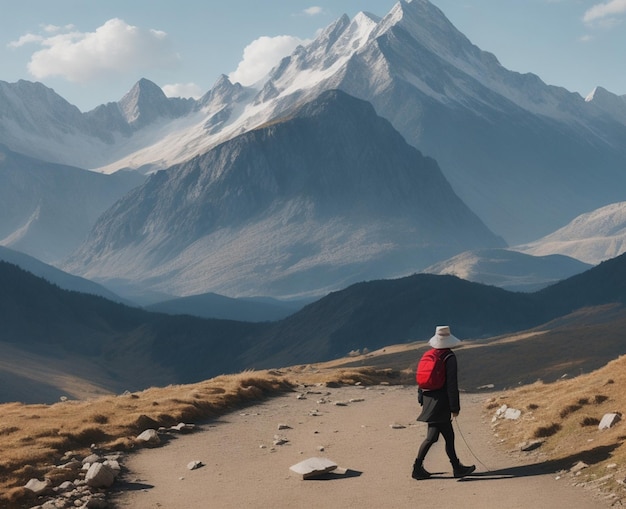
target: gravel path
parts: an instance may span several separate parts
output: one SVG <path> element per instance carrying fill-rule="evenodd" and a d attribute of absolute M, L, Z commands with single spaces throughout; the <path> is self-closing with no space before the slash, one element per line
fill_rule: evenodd
<path fill-rule="evenodd" d="M 415 421 L 418 410 L 415 387 L 379 386 L 372 387 L 320 388 L 318 394 L 308 393 L 304 400 L 291 393 L 226 415 L 202 426 L 200 431 L 173 439 L 164 447 L 143 450 L 129 457 L 126 464 L 130 472 L 113 499 L 120 509 L 260 508 L 289 509 L 323 507 L 366 509 L 432 507 L 475 509 L 498 508 L 594 509 L 609 506 L 588 491 L 573 486 L 566 477 L 556 481 L 556 475 L 539 464 L 526 464 L 500 450 L 482 414 L 484 395 L 462 395 L 462 410 L 456 425 L 458 454 L 464 464 L 477 464 L 476 474 L 463 480 L 454 479 L 443 448 L 443 439 L 432 448 L 424 466 L 438 475 L 428 480 L 416 481 L 409 477 L 418 446 L 425 435 L 426 425 Z M 326 457 L 347 470 L 345 474 L 330 475 L 324 480 L 305 480 L 289 470 L 290 466 L 310 457 Z M 189 470 L 187 464 L 195 460 L 203 462 L 201 469 Z M 276 435 L 289 441 L 281 445 L 273 445 Z M 288 429 L 278 430 L 280 424 L 289 425 Z"/>

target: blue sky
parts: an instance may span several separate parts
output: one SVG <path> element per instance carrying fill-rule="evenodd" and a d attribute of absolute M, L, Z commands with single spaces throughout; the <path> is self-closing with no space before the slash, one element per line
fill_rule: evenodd
<path fill-rule="evenodd" d="M 162 1 L 158 0 L 0 0 L 0 81 L 14 82 L 20 79 L 43 82 L 84 112 L 104 103 L 118 100 L 142 77 L 152 80 L 164 89 L 168 95 L 199 96 L 209 90 L 221 73 L 247 85 L 298 44 L 314 38 L 317 32 L 345 13 L 352 17 L 359 11 L 368 11 L 383 17 L 397 0 L 207 0 L 200 2 L 193 0 Z M 506 68 L 520 72 L 533 72 L 549 84 L 561 86 L 585 96 L 598 84 L 619 95 L 626 95 L 626 0 L 432 0 L 462 33 L 482 49 L 494 53 Z"/>

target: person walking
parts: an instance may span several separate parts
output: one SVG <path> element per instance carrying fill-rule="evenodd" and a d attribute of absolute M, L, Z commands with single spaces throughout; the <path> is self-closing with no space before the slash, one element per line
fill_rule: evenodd
<path fill-rule="evenodd" d="M 457 365 L 457 359 L 451 349 L 461 343 L 459 339 L 452 335 L 449 326 L 436 326 L 435 335 L 428 341 L 432 349 L 426 352 L 422 358 L 435 355 L 445 364 L 445 379 L 442 387 L 428 390 L 422 387 L 418 387 L 418 400 L 422 408 L 417 420 L 428 424 L 426 437 L 420 446 L 413 468 L 412 478 L 418 480 L 426 479 L 431 477 L 431 473 L 425 469 L 423 463 L 432 445 L 438 441 L 440 435 L 443 435 L 445 442 L 445 451 L 452 465 L 454 478 L 462 478 L 475 471 L 475 465 L 466 466 L 462 464 L 457 456 L 455 446 L 455 436 L 452 424 L 452 418 L 456 418 L 460 411 L 460 402 L 458 386 Z M 419 363 L 416 378 L 421 377 Z"/>

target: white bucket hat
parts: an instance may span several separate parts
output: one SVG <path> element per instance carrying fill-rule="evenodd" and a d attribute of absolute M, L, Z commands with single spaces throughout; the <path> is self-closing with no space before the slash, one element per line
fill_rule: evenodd
<path fill-rule="evenodd" d="M 461 342 L 460 340 L 451 334 L 449 326 L 437 326 L 435 334 L 429 341 L 430 346 L 436 349 L 440 349 L 451 348 L 460 344 Z"/>

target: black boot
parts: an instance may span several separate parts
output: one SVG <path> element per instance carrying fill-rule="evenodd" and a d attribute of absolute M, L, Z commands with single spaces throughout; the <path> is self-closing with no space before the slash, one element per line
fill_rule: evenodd
<path fill-rule="evenodd" d="M 474 472 L 476 468 L 475 465 L 467 466 L 462 465 L 460 462 L 456 465 L 453 465 L 453 473 L 455 478 L 461 478 L 466 476 Z"/>
<path fill-rule="evenodd" d="M 412 478 L 417 480 L 421 480 L 430 478 L 431 474 L 423 466 L 423 461 L 416 460 L 413 467 Z"/>

